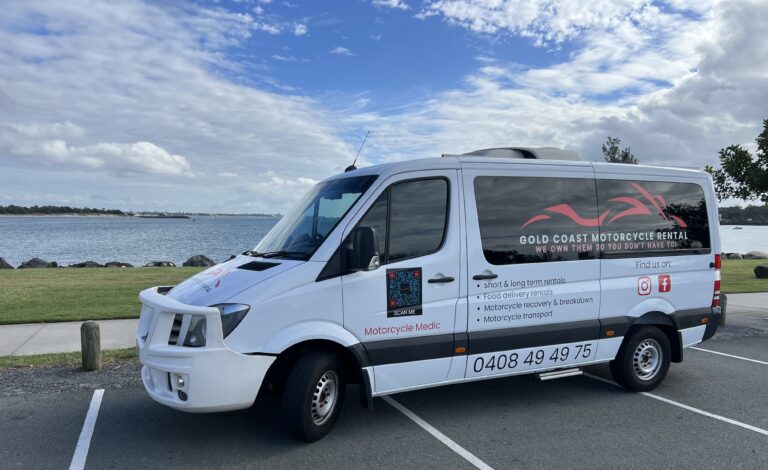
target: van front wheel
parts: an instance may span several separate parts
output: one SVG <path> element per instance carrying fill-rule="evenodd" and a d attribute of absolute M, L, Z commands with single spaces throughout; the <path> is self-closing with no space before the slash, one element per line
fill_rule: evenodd
<path fill-rule="evenodd" d="M 312 352 L 300 358 L 289 375 L 286 384 L 282 400 L 282 407 L 284 422 L 289 431 L 297 437 L 310 442 L 317 441 L 329 433 L 335 422 L 341 409 L 344 399 L 346 386 L 343 368 L 338 356 L 327 352 Z"/>
<path fill-rule="evenodd" d="M 629 390 L 641 392 L 653 390 L 662 382 L 666 375 L 670 366 L 671 350 L 669 339 L 658 327 L 646 326 L 635 331 L 627 340 L 622 347 L 617 356 L 610 364 L 610 370 L 615 381 Z"/>

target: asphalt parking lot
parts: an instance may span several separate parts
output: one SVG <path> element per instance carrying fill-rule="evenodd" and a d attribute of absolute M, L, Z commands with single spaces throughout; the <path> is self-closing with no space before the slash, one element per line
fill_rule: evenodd
<path fill-rule="evenodd" d="M 736 321 L 695 350 L 688 350 L 683 364 L 673 364 L 666 381 L 651 394 L 629 393 L 604 380 L 607 375 L 603 368 L 589 369 L 589 375 L 543 382 L 524 376 L 417 391 L 393 396 L 395 404 L 376 398 L 374 412 L 361 409 L 353 398 L 348 400 L 333 433 L 314 444 L 301 444 L 282 432 L 277 402 L 261 401 L 248 411 L 214 414 L 187 415 L 154 403 L 139 386 L 105 390 L 89 439 L 77 445 L 83 429 L 87 429 L 94 391 L 87 390 L 0 399 L 0 468 L 66 468 L 80 456 L 90 468 L 566 468 L 768 468 L 768 322 L 758 314 L 744 327 Z"/>

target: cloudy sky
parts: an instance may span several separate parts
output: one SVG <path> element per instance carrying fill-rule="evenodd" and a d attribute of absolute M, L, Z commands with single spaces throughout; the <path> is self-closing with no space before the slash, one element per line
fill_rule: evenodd
<path fill-rule="evenodd" d="M 127 209 L 247 212 L 282 211 L 314 182 L 339 172 L 349 164 L 367 129 L 373 131 L 361 158 L 363 164 L 436 156 L 495 146 L 557 146 L 577 150 L 587 159 L 600 159 L 600 145 L 608 135 L 620 137 L 644 163 L 697 167 L 716 162 L 718 149 L 733 143 L 752 145 L 768 112 L 768 1 L 673 0 L 666 2 L 627 0 L 380 0 L 180 2 L 27 0 L 5 3 L 0 18 L 0 204 L 60 204 Z"/>

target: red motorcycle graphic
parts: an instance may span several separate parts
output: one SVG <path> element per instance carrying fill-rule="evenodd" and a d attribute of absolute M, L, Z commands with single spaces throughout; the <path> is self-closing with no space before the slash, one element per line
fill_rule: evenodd
<path fill-rule="evenodd" d="M 637 183 L 631 182 L 630 185 L 638 192 L 645 202 L 636 197 L 622 196 L 609 199 L 610 202 L 631 206 L 616 213 L 612 217 L 608 218 L 616 209 L 608 209 L 594 218 L 581 217 L 570 205 L 563 203 L 545 208 L 544 211 L 565 216 L 572 220 L 577 224 L 584 227 L 600 227 L 607 226 L 623 218 L 634 215 L 649 216 L 654 214 L 653 210 L 667 220 L 673 220 L 682 228 L 686 228 L 687 224 L 678 216 L 667 213 L 668 206 L 664 198 L 660 195 L 653 195 Z M 553 218 L 548 214 L 539 214 L 532 217 L 520 227 L 523 228 L 534 223 Z"/>

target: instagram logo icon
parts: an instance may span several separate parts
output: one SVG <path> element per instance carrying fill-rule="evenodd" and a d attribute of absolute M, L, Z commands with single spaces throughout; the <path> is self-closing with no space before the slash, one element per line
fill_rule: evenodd
<path fill-rule="evenodd" d="M 651 278 L 646 276 L 638 277 L 637 283 L 637 287 L 638 295 L 644 296 L 651 294 L 652 287 Z"/>

